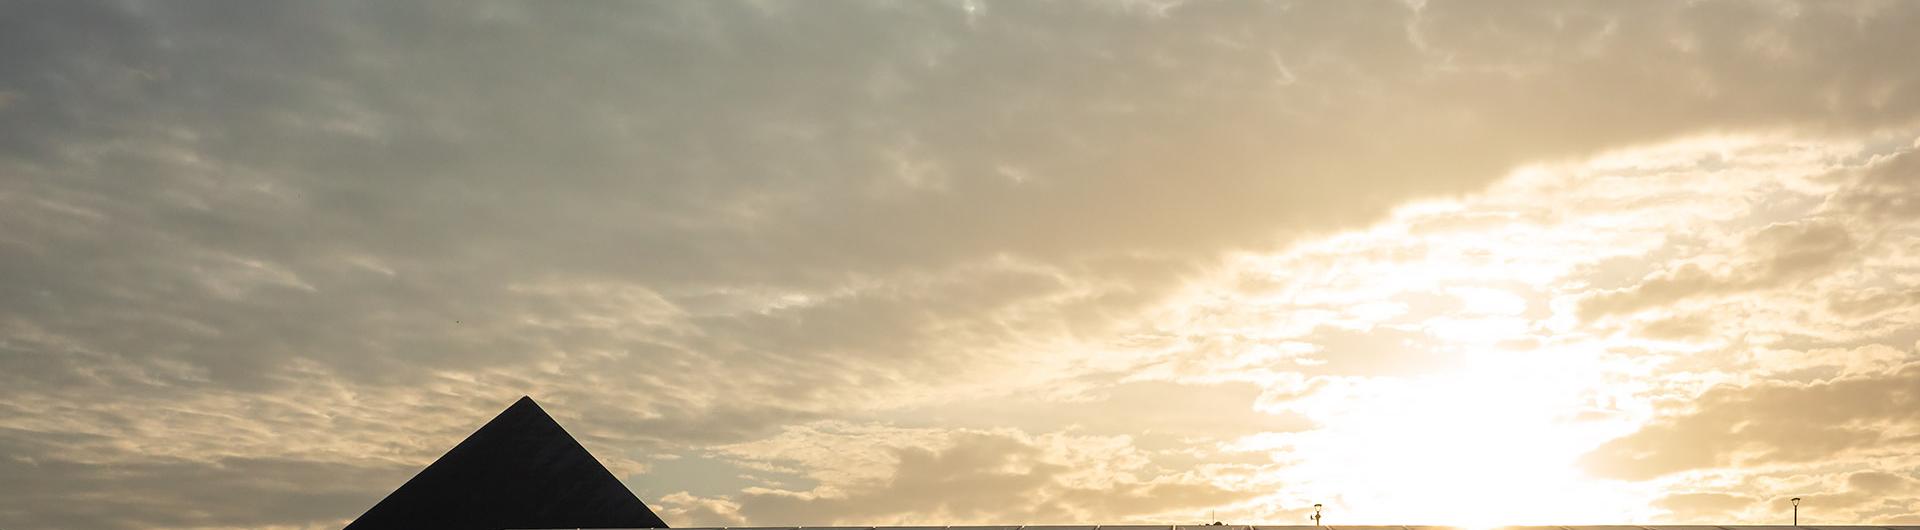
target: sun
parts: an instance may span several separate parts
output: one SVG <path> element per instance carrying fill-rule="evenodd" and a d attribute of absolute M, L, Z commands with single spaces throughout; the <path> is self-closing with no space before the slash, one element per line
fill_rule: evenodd
<path fill-rule="evenodd" d="M 1604 512 L 1605 507 L 1627 505 L 1604 500 L 1626 494 L 1610 490 L 1610 484 L 1589 478 L 1578 466 L 1579 457 L 1606 436 L 1606 429 L 1581 422 L 1578 412 L 1588 398 L 1580 372 L 1516 355 L 1489 356 L 1453 372 L 1357 383 L 1339 399 L 1318 401 L 1335 404 L 1316 416 L 1324 428 L 1301 435 L 1288 457 L 1296 461 L 1288 475 L 1295 480 L 1304 479 L 1339 510 L 1328 519 L 1345 524 L 1426 524 L 1481 528 L 1521 524 L 1546 524 L 1621 519 L 1623 514 Z"/>

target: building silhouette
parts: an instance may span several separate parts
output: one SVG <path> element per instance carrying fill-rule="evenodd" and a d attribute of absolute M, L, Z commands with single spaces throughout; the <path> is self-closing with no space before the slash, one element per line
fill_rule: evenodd
<path fill-rule="evenodd" d="M 524 396 L 347 526 L 347 530 L 492 530 L 510 528 L 666 528 L 666 524 L 528 396 Z"/>

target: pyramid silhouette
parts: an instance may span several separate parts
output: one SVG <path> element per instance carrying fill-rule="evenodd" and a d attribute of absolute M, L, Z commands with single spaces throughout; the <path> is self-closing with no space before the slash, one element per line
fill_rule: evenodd
<path fill-rule="evenodd" d="M 529 397 L 523 397 L 348 525 L 346 530 L 427 529 L 592 528 L 667 528 L 664 522 Z"/>

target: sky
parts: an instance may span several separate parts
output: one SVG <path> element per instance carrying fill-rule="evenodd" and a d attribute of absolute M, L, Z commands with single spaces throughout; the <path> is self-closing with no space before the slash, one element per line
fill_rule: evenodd
<path fill-rule="evenodd" d="M 0 1 L 0 528 L 339 528 L 523 394 L 533 396 L 666 521 L 674 525 L 1303 523 L 1317 502 L 1331 524 L 1784 524 L 1798 496 L 1803 524 L 1920 524 L 1920 61 L 1920 2 L 1853 1 L 855 2 Z"/>

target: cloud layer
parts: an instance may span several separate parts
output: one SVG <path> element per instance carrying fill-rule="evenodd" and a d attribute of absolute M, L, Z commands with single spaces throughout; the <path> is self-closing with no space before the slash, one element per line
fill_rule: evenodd
<path fill-rule="evenodd" d="M 1515 519 L 1758 520 L 1786 492 L 1831 491 L 1859 522 L 1913 518 L 1911 443 L 1916 327 L 1916 85 L 1920 6 L 1903 3 L 1164 3 L 864 2 L 643 4 L 172 2 L 10 2 L 0 9 L 0 448 L 0 526 L 46 528 L 329 527 L 349 519 L 519 394 L 534 394 L 673 524 L 752 524 L 1189 521 L 1216 509 L 1225 519 L 1291 521 L 1313 501 L 1388 523 L 1461 522 L 1442 503 L 1414 495 L 1462 469 L 1423 466 L 1466 448 L 1564 474 L 1504 477 L 1585 496 L 1586 508 L 1546 504 Z M 1491 444 L 1473 433 L 1518 422 L 1533 427 Z"/>

